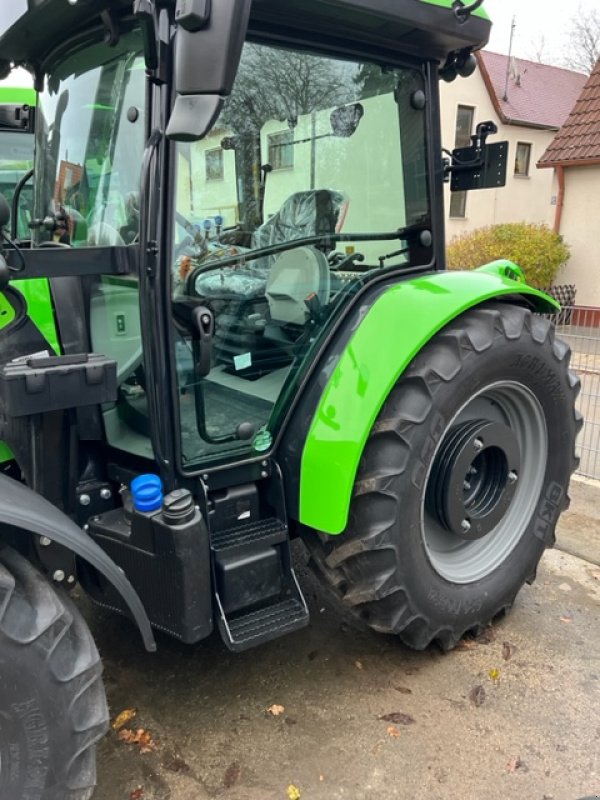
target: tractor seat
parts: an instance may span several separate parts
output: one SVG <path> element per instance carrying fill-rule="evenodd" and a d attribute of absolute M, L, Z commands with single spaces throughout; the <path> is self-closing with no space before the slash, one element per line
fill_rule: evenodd
<path fill-rule="evenodd" d="M 345 217 L 348 203 L 345 193 L 335 190 L 321 189 L 298 192 L 287 198 L 278 211 L 252 234 L 252 249 L 256 249 L 311 236 L 332 234 L 340 229 Z M 245 266 L 218 268 L 200 274 L 194 283 L 195 294 L 208 299 L 235 297 L 253 298 L 264 296 L 269 272 L 279 254 L 249 261 Z"/>

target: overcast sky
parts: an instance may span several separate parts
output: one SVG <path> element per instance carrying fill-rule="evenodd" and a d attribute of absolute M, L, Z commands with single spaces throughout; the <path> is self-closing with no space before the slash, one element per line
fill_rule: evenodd
<path fill-rule="evenodd" d="M 516 24 L 513 46 L 513 54 L 519 58 L 534 58 L 543 36 L 544 44 L 542 60 L 552 63 L 560 62 L 562 56 L 567 49 L 567 35 L 572 21 L 577 15 L 580 9 L 585 12 L 594 8 L 599 9 L 600 0 L 523 0 L 486 0 L 484 6 L 494 23 L 489 44 L 486 48 L 495 52 L 508 53 L 511 24 L 514 15 Z"/>
<path fill-rule="evenodd" d="M 535 59 L 543 38 L 542 60 L 549 63 L 561 63 L 561 56 L 567 51 L 567 34 L 573 18 L 577 15 L 580 8 L 584 11 L 599 8 L 600 0 L 485 0 L 485 7 L 494 23 L 488 48 L 495 52 L 508 53 L 512 20 L 515 16 L 516 26 L 512 52 L 517 57 Z M 16 85 L 27 84 L 30 80 L 27 74 L 14 71 L 7 82 Z"/>

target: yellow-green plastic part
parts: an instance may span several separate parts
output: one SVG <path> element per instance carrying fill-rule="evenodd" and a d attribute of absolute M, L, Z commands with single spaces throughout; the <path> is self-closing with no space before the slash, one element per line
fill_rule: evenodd
<path fill-rule="evenodd" d="M 519 266 L 507 261 L 498 261 L 473 271 L 435 273 L 400 282 L 383 293 L 373 304 L 343 351 L 319 402 L 304 446 L 301 463 L 299 519 L 301 523 L 328 534 L 341 534 L 346 527 L 352 491 L 360 458 L 370 431 L 388 394 L 417 353 L 446 325 L 464 312 L 488 300 L 509 295 L 525 295 L 540 312 L 553 312 L 561 307 L 554 299 L 526 284 Z"/>

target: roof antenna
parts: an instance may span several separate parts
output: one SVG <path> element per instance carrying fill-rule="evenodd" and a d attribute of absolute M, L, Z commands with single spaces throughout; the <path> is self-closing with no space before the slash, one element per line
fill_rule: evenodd
<path fill-rule="evenodd" d="M 507 59 L 506 75 L 505 88 L 503 97 L 503 101 L 508 101 L 508 85 L 510 73 L 511 63 L 512 49 L 515 27 L 516 29 L 516 16 L 513 16 L 511 25 L 511 29 L 509 47 L 509 51 Z"/>

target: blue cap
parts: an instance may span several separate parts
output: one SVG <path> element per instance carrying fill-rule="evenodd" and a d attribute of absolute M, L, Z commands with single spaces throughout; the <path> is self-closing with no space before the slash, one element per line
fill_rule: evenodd
<path fill-rule="evenodd" d="M 136 477 L 131 483 L 131 489 L 134 506 L 137 511 L 144 512 L 149 512 L 157 510 L 161 508 L 163 500 L 162 483 L 160 477 L 154 474 L 143 474 Z"/>

